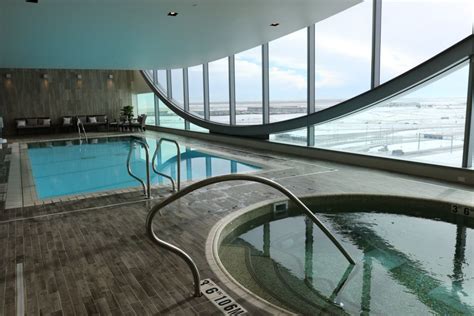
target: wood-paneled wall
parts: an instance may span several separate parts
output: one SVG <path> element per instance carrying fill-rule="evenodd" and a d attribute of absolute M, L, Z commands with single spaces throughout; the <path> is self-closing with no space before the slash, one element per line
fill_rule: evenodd
<path fill-rule="evenodd" d="M 132 88 L 133 72 L 123 70 L 68 70 L 46 69 L 0 69 L 0 116 L 3 116 L 5 126 L 4 135 L 10 135 L 16 132 L 14 119 L 24 117 L 42 117 L 49 116 L 54 124 L 58 124 L 62 116 L 105 114 L 111 119 L 118 118 L 120 110 L 124 105 L 132 105 Z M 43 79 L 43 74 L 48 74 L 48 79 Z M 77 77 L 79 73 L 83 77 L 79 81 Z M 6 78 L 6 74 L 11 74 L 11 79 Z M 113 79 L 109 79 L 109 74 L 113 75 Z"/>

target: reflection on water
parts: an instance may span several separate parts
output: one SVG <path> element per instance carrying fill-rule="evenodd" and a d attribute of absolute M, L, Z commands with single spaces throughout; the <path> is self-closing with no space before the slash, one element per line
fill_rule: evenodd
<path fill-rule="evenodd" d="M 474 231 L 472 221 L 453 224 L 437 220 L 390 214 L 357 212 L 353 213 L 319 213 L 321 219 L 332 230 L 358 263 L 353 271 L 348 270 L 348 263 L 321 231 L 302 215 L 295 215 L 277 220 L 268 215 L 239 228 L 223 242 L 219 253 L 225 266 L 239 281 L 264 298 L 294 311 L 306 314 L 323 313 L 349 313 L 409 315 L 438 314 L 474 314 Z M 230 261 L 238 262 L 237 256 L 244 257 L 240 266 Z"/>
<path fill-rule="evenodd" d="M 28 151 L 37 192 L 40 199 L 64 195 L 120 189 L 139 186 L 139 182 L 134 179 L 128 174 L 126 164 L 130 146 L 131 137 L 105 138 L 89 139 L 88 143 L 76 140 L 45 142 L 34 144 L 29 144 Z M 185 181 L 203 179 L 207 177 L 233 173 L 254 171 L 261 168 L 246 163 L 213 155 L 188 147 L 181 147 L 181 180 Z M 175 179 L 177 175 L 177 152 L 173 144 L 163 143 L 157 155 L 157 168 L 159 172 L 170 175 Z M 144 150 L 136 146 L 132 153 L 131 162 L 132 172 L 142 179 L 146 179 L 146 162 Z M 168 180 L 151 171 L 152 185 L 161 184 L 169 184 Z M 150 160 L 156 148 L 156 139 L 141 138 L 150 146 Z"/>

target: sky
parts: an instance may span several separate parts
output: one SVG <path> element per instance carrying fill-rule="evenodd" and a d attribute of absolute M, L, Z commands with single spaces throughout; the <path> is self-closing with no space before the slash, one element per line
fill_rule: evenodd
<path fill-rule="evenodd" d="M 473 29 L 474 1 L 470 0 L 382 0 L 382 11 L 381 77 L 384 82 L 408 70 L 438 53 L 471 34 Z M 316 99 L 346 99 L 357 95 L 369 89 L 370 79 L 372 1 L 364 2 L 316 24 Z M 269 43 L 270 59 L 270 101 L 306 101 L 306 28 Z M 236 102 L 261 101 L 261 47 L 257 47 L 235 55 L 236 77 Z M 465 84 L 459 82 L 467 80 L 467 71 L 460 70 L 442 79 L 439 83 L 424 87 L 412 95 L 420 97 L 453 97 L 466 96 Z M 226 58 L 209 63 L 210 103 L 228 101 L 228 66 Z M 202 66 L 196 66 L 189 69 L 190 102 L 202 102 Z M 182 76 L 177 80 L 173 80 L 173 90 L 182 91 Z"/>

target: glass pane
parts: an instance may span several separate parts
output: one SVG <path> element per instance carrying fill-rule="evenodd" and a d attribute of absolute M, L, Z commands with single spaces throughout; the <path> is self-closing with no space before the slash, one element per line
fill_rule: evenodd
<path fill-rule="evenodd" d="M 203 66 L 201 65 L 188 68 L 189 92 L 189 110 L 191 113 L 203 118 L 204 116 L 204 107 L 203 103 L 204 98 L 203 85 Z"/>
<path fill-rule="evenodd" d="M 172 111 L 161 101 L 159 101 L 159 126 L 164 127 L 179 129 L 183 129 L 185 128 L 184 121 L 181 117 L 177 115 Z"/>
<path fill-rule="evenodd" d="M 365 1 L 315 24 L 315 42 L 316 46 L 315 53 L 315 72 L 316 76 L 315 89 L 316 100 L 315 105 L 315 111 L 321 110 L 350 98 L 370 89 L 371 71 L 371 50 L 372 32 L 371 28 L 372 16 L 372 1 Z"/>
<path fill-rule="evenodd" d="M 166 70 L 157 70 L 158 83 L 162 90 L 166 92 L 167 90 L 167 79 Z"/>
<path fill-rule="evenodd" d="M 172 85 L 172 98 L 182 107 L 183 107 L 184 101 L 183 78 L 183 70 L 181 69 L 174 69 L 171 71 Z"/>
<path fill-rule="evenodd" d="M 144 71 L 148 74 L 146 75 L 149 75 L 152 79 L 153 77 L 153 70 L 152 69 L 148 69 Z"/>
<path fill-rule="evenodd" d="M 421 87 L 414 89 L 403 95 L 381 103 L 364 111 L 327 123 L 315 126 L 315 146 L 326 148 L 386 157 L 461 167 L 464 138 L 468 73 L 468 65 L 464 64 L 457 69 L 435 79 Z"/>
<path fill-rule="evenodd" d="M 149 125 L 155 125 L 155 112 L 154 97 L 155 99 L 154 93 L 144 93 L 140 94 L 137 94 L 137 115 L 145 114 L 147 115 L 146 124 Z"/>
<path fill-rule="evenodd" d="M 395 77 L 421 63 L 466 37 L 472 34 L 473 12 L 473 0 L 440 0 L 436 1 L 430 0 L 384 0 L 382 7 L 382 32 L 381 55 L 381 81 L 384 82 Z"/>
<path fill-rule="evenodd" d="M 269 43 L 269 66 L 270 112 L 270 122 L 275 122 L 289 119 L 301 116 L 307 114 L 307 29 L 305 28 L 276 40 Z"/>
<path fill-rule="evenodd" d="M 219 60 L 209 63 L 209 77 L 210 119 L 213 121 L 225 124 L 230 124 L 229 109 L 229 86 L 228 63 L 227 57 Z"/>
<path fill-rule="evenodd" d="M 262 57 L 261 46 L 259 46 L 235 55 L 235 70 L 236 102 L 236 121 L 237 125 L 262 124 Z"/>
<path fill-rule="evenodd" d="M 270 141 L 289 144 L 293 145 L 306 146 L 307 146 L 307 128 L 305 127 L 303 128 L 291 131 L 286 131 L 281 133 L 273 134 L 270 135 Z"/>
<path fill-rule="evenodd" d="M 190 123 L 190 130 L 193 131 L 207 133 L 210 131 L 206 129 L 194 124 Z"/>

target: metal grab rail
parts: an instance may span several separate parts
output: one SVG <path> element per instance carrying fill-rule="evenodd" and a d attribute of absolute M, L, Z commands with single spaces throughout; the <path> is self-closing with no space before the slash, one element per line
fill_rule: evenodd
<path fill-rule="evenodd" d="M 152 158 L 152 170 L 157 174 L 170 180 L 172 184 L 172 191 L 175 192 L 176 192 L 176 187 L 174 179 L 170 176 L 160 172 L 156 169 L 155 165 L 155 161 L 157 157 L 158 151 L 158 145 L 156 149 Z"/>
<path fill-rule="evenodd" d="M 161 138 L 159 140 L 156 144 L 156 148 L 154 154 L 152 158 L 152 169 L 155 173 L 164 177 L 170 180 L 172 184 L 173 191 L 176 191 L 176 183 L 177 181 L 177 188 L 178 192 L 180 190 L 181 176 L 181 153 L 179 145 L 176 141 L 171 139 L 165 138 Z M 156 169 L 155 164 L 156 159 L 160 148 L 163 141 L 165 141 L 170 142 L 175 144 L 177 149 L 177 180 L 175 183 L 175 180 L 170 176 L 160 172 Z"/>
<path fill-rule="evenodd" d="M 190 256 L 186 252 L 170 243 L 161 240 L 155 233 L 152 226 L 153 220 L 156 214 L 164 207 L 184 196 L 196 190 L 206 186 L 221 182 L 241 180 L 261 183 L 270 186 L 284 194 L 304 212 L 325 234 L 345 257 L 351 265 L 355 265 L 355 261 L 339 242 L 336 238 L 305 204 L 295 195 L 290 191 L 278 183 L 272 180 L 254 175 L 234 174 L 227 174 L 229 175 L 218 176 L 202 180 L 188 186 L 182 190 L 170 196 L 152 208 L 147 215 L 146 226 L 147 233 L 153 242 L 166 249 L 173 252 L 182 258 L 188 265 L 192 272 L 194 281 L 194 296 L 201 296 L 200 285 L 200 275 L 196 265 Z"/>
<path fill-rule="evenodd" d="M 151 197 L 151 191 L 149 165 L 149 148 L 148 144 L 144 141 L 137 139 L 132 139 L 130 144 L 130 148 L 127 160 L 127 170 L 130 176 L 140 182 L 143 188 L 144 193 L 147 197 L 149 200 Z M 135 147 L 135 143 L 137 143 L 144 147 L 146 155 L 146 179 L 147 183 L 145 185 L 144 181 L 137 176 L 133 174 L 130 163 L 132 152 Z"/>
<path fill-rule="evenodd" d="M 88 142 L 88 138 L 83 124 L 81 120 L 78 119 L 77 122 L 78 132 L 79 136 L 79 140 L 82 141 L 81 136 L 81 128 L 82 126 L 82 131 L 84 135 L 85 140 L 87 141 L 85 142 Z"/>

